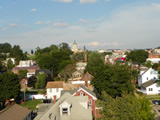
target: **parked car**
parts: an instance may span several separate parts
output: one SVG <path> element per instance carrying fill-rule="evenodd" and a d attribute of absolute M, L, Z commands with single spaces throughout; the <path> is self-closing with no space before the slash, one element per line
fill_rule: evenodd
<path fill-rule="evenodd" d="M 160 100 L 152 100 L 152 103 L 158 105 L 160 105 Z"/>

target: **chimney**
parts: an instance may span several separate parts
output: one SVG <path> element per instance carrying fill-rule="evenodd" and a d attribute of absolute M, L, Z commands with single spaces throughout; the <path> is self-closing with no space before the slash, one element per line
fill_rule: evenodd
<path fill-rule="evenodd" d="M 85 85 L 88 89 L 88 81 L 85 81 Z"/>
<path fill-rule="evenodd" d="M 56 102 L 56 94 L 55 96 L 54 94 L 53 99 L 54 105 Z"/>

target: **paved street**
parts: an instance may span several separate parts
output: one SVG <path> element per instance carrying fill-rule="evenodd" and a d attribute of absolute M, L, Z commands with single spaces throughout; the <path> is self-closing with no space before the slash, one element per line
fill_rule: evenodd
<path fill-rule="evenodd" d="M 160 105 L 153 105 L 153 108 L 156 113 L 155 120 L 160 120 Z"/>

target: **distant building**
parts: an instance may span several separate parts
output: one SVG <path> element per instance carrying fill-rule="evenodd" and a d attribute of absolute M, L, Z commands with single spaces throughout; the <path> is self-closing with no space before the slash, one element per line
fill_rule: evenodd
<path fill-rule="evenodd" d="M 77 44 L 74 40 L 74 42 L 72 46 L 72 50 L 75 54 L 76 53 L 79 51 L 78 48 Z"/>

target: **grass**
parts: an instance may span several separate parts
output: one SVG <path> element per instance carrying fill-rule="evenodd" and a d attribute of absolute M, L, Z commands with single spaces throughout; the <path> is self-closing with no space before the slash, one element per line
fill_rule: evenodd
<path fill-rule="evenodd" d="M 160 99 L 160 95 L 146 95 L 146 98 L 150 100 L 156 99 Z"/>
<path fill-rule="evenodd" d="M 44 103 L 41 101 L 43 100 L 30 100 L 28 101 L 19 105 L 26 107 L 27 107 L 31 110 L 35 110 L 37 105 L 40 104 Z"/>

